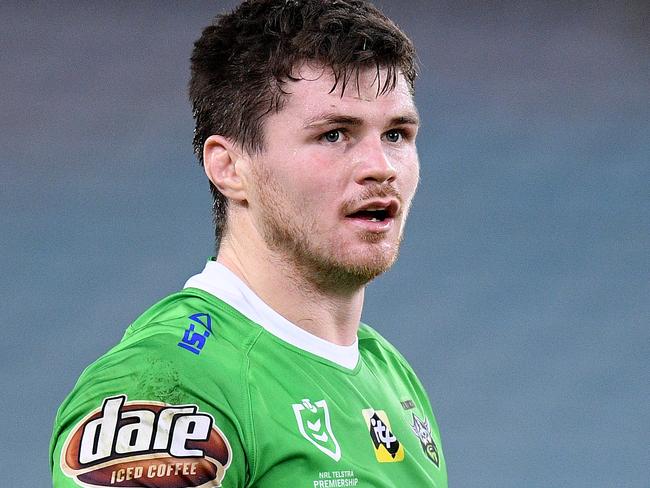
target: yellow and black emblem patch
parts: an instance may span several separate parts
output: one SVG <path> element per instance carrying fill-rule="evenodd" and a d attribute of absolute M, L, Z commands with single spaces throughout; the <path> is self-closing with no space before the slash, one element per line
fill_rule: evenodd
<path fill-rule="evenodd" d="M 377 461 L 382 463 L 385 462 L 401 462 L 404 458 L 404 448 L 394 434 L 390 431 L 390 422 L 385 412 L 381 410 L 367 409 L 363 409 L 362 413 L 367 425 Z"/>

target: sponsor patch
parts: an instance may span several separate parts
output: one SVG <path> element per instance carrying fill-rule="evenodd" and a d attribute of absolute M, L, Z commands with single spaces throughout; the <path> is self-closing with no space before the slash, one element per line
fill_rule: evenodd
<path fill-rule="evenodd" d="M 328 406 L 325 400 L 321 400 L 313 403 L 308 399 L 303 399 L 301 403 L 294 404 L 292 405 L 300 433 L 306 439 L 321 451 L 333 459 L 338 462 L 341 457 L 341 450 L 332 430 Z"/>
<path fill-rule="evenodd" d="M 85 487 L 138 487 L 142 486 L 204 488 L 219 487 L 231 462 L 232 452 L 227 438 L 215 424 L 212 416 L 199 411 L 197 405 L 172 405 L 150 401 L 127 401 L 127 395 L 118 395 L 104 399 L 102 406 L 89 414 L 74 427 L 68 436 L 62 450 L 60 462 L 63 473 Z"/>
<path fill-rule="evenodd" d="M 390 422 L 384 410 L 364 409 L 362 413 L 368 427 L 376 458 L 378 462 L 401 462 L 404 458 L 404 449 L 394 434 L 390 431 Z"/>
<path fill-rule="evenodd" d="M 432 437 L 431 428 L 426 418 L 423 420 L 413 413 L 413 424 L 411 427 L 413 431 L 420 441 L 423 450 L 428 459 L 434 463 L 438 468 L 440 463 L 438 450 Z"/>

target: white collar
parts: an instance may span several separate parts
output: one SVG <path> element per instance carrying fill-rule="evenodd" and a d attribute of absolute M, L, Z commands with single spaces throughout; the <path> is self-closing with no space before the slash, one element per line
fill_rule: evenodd
<path fill-rule="evenodd" d="M 341 346 L 322 339 L 308 332 L 289 321 L 270 307 L 259 297 L 238 277 L 223 264 L 211 260 L 207 262 L 203 271 L 199 274 L 193 276 L 185 283 L 184 288 L 198 288 L 211 294 L 228 304 L 278 338 L 296 347 L 326 359 L 346 368 L 355 369 L 359 359 L 358 340 L 349 346 Z"/>

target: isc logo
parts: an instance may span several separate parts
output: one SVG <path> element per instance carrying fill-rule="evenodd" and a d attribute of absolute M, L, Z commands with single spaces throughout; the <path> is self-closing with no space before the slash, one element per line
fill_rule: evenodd
<path fill-rule="evenodd" d="M 186 486 L 218 486 L 231 460 L 231 450 L 225 435 L 215 426 L 212 417 L 208 414 L 199 412 L 196 405 L 169 405 L 156 402 L 127 402 L 125 394 L 104 399 L 102 406 L 77 424 L 68 437 L 63 449 L 61 459 L 62 470 L 68 475 L 91 486 L 133 486 L 133 479 L 155 480 L 156 486 L 177 486 L 179 480 Z"/>

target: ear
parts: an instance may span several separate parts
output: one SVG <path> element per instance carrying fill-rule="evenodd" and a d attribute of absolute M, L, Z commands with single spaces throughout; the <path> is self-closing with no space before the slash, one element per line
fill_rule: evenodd
<path fill-rule="evenodd" d="M 206 139 L 203 149 L 203 153 L 204 169 L 207 176 L 214 186 L 218 188 L 221 193 L 229 199 L 242 201 L 246 199 L 246 179 L 245 174 L 248 167 L 248 160 L 241 149 L 235 144 L 225 137 L 218 135 L 212 135 Z"/>

